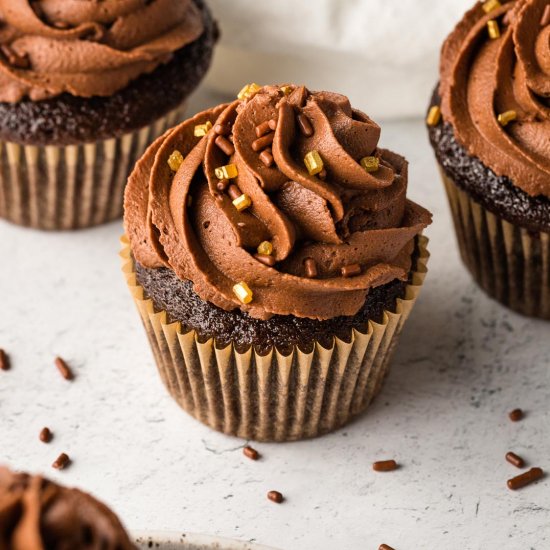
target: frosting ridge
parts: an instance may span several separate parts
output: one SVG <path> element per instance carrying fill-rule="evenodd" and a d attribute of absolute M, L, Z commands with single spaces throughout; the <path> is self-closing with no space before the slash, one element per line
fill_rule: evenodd
<path fill-rule="evenodd" d="M 35 100 L 53 97 L 65 92 L 81 97 L 106 96 L 114 94 L 142 74 L 151 72 L 158 66 L 169 61 L 175 51 L 199 38 L 204 29 L 200 11 L 192 0 L 40 0 L 33 2 L 26 0 L 0 0 L 0 102 L 19 102 L 25 97 Z"/>
<path fill-rule="evenodd" d="M 366 115 L 352 108 L 346 96 L 325 92 L 310 92 L 302 86 L 266 86 L 250 97 L 208 110 L 170 130 L 150 147 L 129 178 L 125 200 L 125 226 L 136 260 L 146 267 L 170 267 L 180 279 L 191 280 L 199 297 L 229 311 L 239 307 L 255 318 L 266 319 L 275 314 L 322 319 L 355 314 L 363 304 L 369 289 L 408 276 L 415 237 L 432 221 L 429 212 L 407 199 L 407 162 L 401 157 L 377 146 L 381 129 Z M 323 163 L 321 171 L 313 175 L 304 163 L 305 156 L 316 151 Z M 252 301 L 242 301 L 233 290 L 243 282 L 252 292 Z M 175 150 L 182 154 L 183 161 L 174 175 L 167 161 Z M 369 172 L 360 164 L 363 158 L 376 159 L 378 169 Z M 195 136 L 195 128 L 209 124 L 212 128 L 204 137 Z M 266 242 L 272 246 L 271 254 L 257 254 L 257 248 Z M 230 180 L 220 176 L 219 168 L 233 166 Z M 236 205 L 244 195 L 251 205 L 241 210 Z"/>
<path fill-rule="evenodd" d="M 451 123 L 457 138 L 470 154 L 478 158 L 499 176 L 506 176 L 518 187 L 532 196 L 542 195 L 550 196 L 550 23 L 545 16 L 548 0 L 517 0 L 504 2 L 486 14 L 487 3 L 478 2 L 465 16 L 448 38 L 442 49 L 440 91 L 443 120 Z M 490 38 L 487 25 L 497 23 L 499 31 L 498 36 Z M 499 115 L 505 115 L 503 120 L 499 122 Z M 511 119 L 505 120 L 510 113 Z"/>
<path fill-rule="evenodd" d="M 76 550 L 80 548 L 110 550 L 131 550 L 136 548 L 130 541 L 118 519 L 107 507 L 90 496 L 76 489 L 68 489 L 55 484 L 41 477 L 11 472 L 5 468 L 0 468 L 0 548 L 4 550 L 44 550 L 50 548 L 70 548 Z"/>

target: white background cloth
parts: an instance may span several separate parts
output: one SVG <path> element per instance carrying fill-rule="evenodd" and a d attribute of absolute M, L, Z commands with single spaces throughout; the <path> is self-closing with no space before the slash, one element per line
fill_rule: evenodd
<path fill-rule="evenodd" d="M 235 94 L 245 83 L 256 82 L 260 84 L 290 82 L 306 84 L 313 89 L 337 91 L 348 95 L 354 104 L 376 119 L 423 115 L 438 77 L 439 52 L 443 41 L 466 10 L 473 5 L 473 0 L 280 0 L 208 0 L 222 29 L 222 37 L 207 84 L 215 92 Z"/>

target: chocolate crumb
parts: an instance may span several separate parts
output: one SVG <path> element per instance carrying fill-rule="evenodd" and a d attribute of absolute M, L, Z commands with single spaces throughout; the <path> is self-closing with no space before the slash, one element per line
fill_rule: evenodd
<path fill-rule="evenodd" d="M 69 456 L 65 453 L 61 453 L 56 460 L 52 463 L 52 468 L 59 470 L 63 470 L 64 469 L 70 464 L 70 460 Z"/>
<path fill-rule="evenodd" d="M 267 498 L 273 502 L 280 504 L 284 501 L 284 497 L 283 496 L 280 492 L 272 490 L 267 493 Z"/>
<path fill-rule="evenodd" d="M 523 410 L 518 408 L 516 409 L 515 409 L 509 413 L 509 417 L 511 421 L 516 422 L 522 420 L 524 416 Z"/>
<path fill-rule="evenodd" d="M 63 377 L 64 379 L 69 381 L 74 379 L 74 375 L 72 371 L 66 362 L 61 358 L 60 357 L 56 357 L 55 362 L 55 364 L 57 368 Z"/>
<path fill-rule="evenodd" d="M 48 427 L 44 427 L 41 431 L 39 435 L 40 442 L 41 441 L 45 443 L 49 443 L 53 438 L 53 435 L 51 431 Z"/>
<path fill-rule="evenodd" d="M 4 350 L 0 348 L 0 370 L 1 370 L 5 371 L 10 370 L 11 365 L 10 364 L 9 358 L 7 354 Z"/>
<path fill-rule="evenodd" d="M 255 461 L 259 459 L 261 457 L 260 456 L 259 452 L 255 449 L 249 446 L 245 446 L 243 449 L 243 454 L 248 458 Z"/>
<path fill-rule="evenodd" d="M 374 471 L 381 472 L 387 472 L 397 470 L 398 466 L 395 460 L 390 460 L 380 461 L 374 462 L 372 466 Z"/>

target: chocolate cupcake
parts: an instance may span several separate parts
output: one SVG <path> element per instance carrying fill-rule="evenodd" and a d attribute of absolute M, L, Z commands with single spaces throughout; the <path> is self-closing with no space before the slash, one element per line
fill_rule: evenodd
<path fill-rule="evenodd" d="M 46 549 L 71 550 L 135 550 L 118 518 L 111 510 L 91 496 L 79 490 L 62 487 L 40 476 L 33 476 L 22 473 L 14 473 L 5 468 L 0 468 L 0 549 L 5 550 L 42 550 Z"/>
<path fill-rule="evenodd" d="M 124 270 L 147 331 L 162 378 L 173 396 L 186 411 L 218 430 L 250 439 L 282 441 L 316 436 L 339 427 L 366 408 L 380 389 L 393 347 L 423 281 L 427 256 L 422 230 L 432 221 L 430 213 L 407 199 L 407 162 L 401 156 L 377 147 L 381 129 L 363 113 L 352 108 L 346 96 L 327 92 L 310 92 L 302 86 L 246 86 L 236 101 L 202 112 L 159 138 L 148 150 L 130 177 L 125 196 L 125 227 Z"/>
<path fill-rule="evenodd" d="M 181 116 L 185 100 L 203 77 L 209 66 L 217 32 L 210 14 L 202 0 L 141 0 L 89 2 L 70 0 L 9 1 L 0 0 L 0 217 L 18 224 L 43 229 L 72 229 L 97 225 L 121 217 L 124 185 L 131 168 L 150 143 Z"/>
<path fill-rule="evenodd" d="M 490 0 L 483 3 L 479 2 L 465 16 L 448 38 L 442 50 L 440 83 L 434 95 L 428 118 L 429 135 L 439 164 L 449 199 L 462 258 L 477 283 L 494 299 L 523 314 L 550 320 L 550 7 L 547 0 L 521 0 L 505 2 Z"/>

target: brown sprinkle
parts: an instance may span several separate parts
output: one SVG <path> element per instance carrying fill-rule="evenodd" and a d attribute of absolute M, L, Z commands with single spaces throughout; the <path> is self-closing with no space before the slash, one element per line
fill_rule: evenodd
<path fill-rule="evenodd" d="M 356 276 L 361 274 L 362 270 L 360 265 L 358 264 L 353 264 L 346 266 L 342 267 L 341 272 L 343 277 L 351 277 Z"/>
<path fill-rule="evenodd" d="M 283 502 L 284 498 L 282 494 L 280 492 L 272 490 L 267 493 L 267 498 L 273 502 L 277 503 L 279 504 Z"/>
<path fill-rule="evenodd" d="M 231 133 L 231 128 L 229 124 L 223 124 L 217 123 L 213 128 L 214 132 L 219 135 L 223 135 L 225 136 Z"/>
<path fill-rule="evenodd" d="M 268 122 L 269 126 L 271 130 L 275 131 L 277 127 L 277 120 L 273 119 L 270 119 Z"/>
<path fill-rule="evenodd" d="M 229 180 L 227 179 L 222 179 L 221 181 L 220 179 L 216 185 L 216 188 L 221 192 L 223 192 L 228 188 L 229 184 Z"/>
<path fill-rule="evenodd" d="M 394 550 L 393 548 L 386 544 L 381 544 L 378 550 Z"/>
<path fill-rule="evenodd" d="M 381 472 L 387 472 L 396 470 L 398 467 L 396 461 L 392 459 L 393 460 L 389 460 L 374 462 L 372 466 L 374 471 Z"/>
<path fill-rule="evenodd" d="M 304 264 L 307 278 L 316 278 L 318 275 L 318 271 L 316 263 L 314 259 L 312 258 L 308 258 L 304 260 Z"/>
<path fill-rule="evenodd" d="M 528 471 L 513 478 L 508 480 L 507 484 L 509 489 L 513 490 L 517 490 L 522 488 L 532 483 L 541 479 L 545 475 L 542 469 L 538 467 L 534 467 Z"/>
<path fill-rule="evenodd" d="M 215 143 L 218 147 L 220 149 L 228 156 L 232 156 L 235 152 L 235 150 L 234 146 L 227 138 L 222 135 L 220 135 L 215 139 Z"/>
<path fill-rule="evenodd" d="M 524 415 L 523 410 L 518 408 L 513 410 L 509 413 L 509 417 L 511 421 L 516 422 L 517 422 L 523 419 Z"/>
<path fill-rule="evenodd" d="M 270 267 L 273 267 L 276 263 L 276 261 L 274 257 L 269 255 L 261 254 L 255 254 L 254 256 L 257 260 L 266 265 Z"/>
<path fill-rule="evenodd" d="M 543 15 L 541 19 L 541 26 L 545 27 L 546 26 L 550 24 L 550 5 L 547 5 L 543 13 Z"/>
<path fill-rule="evenodd" d="M 55 360 L 55 365 L 65 380 L 69 380 L 69 381 L 74 379 L 74 375 L 72 371 L 68 365 L 62 358 L 58 357 Z"/>
<path fill-rule="evenodd" d="M 525 466 L 525 462 L 524 459 L 512 452 L 508 452 L 505 456 L 506 460 L 511 464 L 519 468 L 523 468 Z"/>
<path fill-rule="evenodd" d="M 271 151 L 272 150 L 266 149 L 260 153 L 259 157 L 261 162 L 268 168 L 272 166 L 274 162 L 274 158 Z"/>
<path fill-rule="evenodd" d="M 300 113 L 297 118 L 299 128 L 302 134 L 307 137 L 311 137 L 313 135 L 314 131 L 310 121 L 306 115 L 302 113 Z"/>
<path fill-rule="evenodd" d="M 43 443 L 48 443 L 52 440 L 53 436 L 53 435 L 49 428 L 45 427 L 40 431 L 39 438 Z"/>
<path fill-rule="evenodd" d="M 65 453 L 61 453 L 57 459 L 56 459 L 52 465 L 53 468 L 56 469 L 60 470 L 64 469 L 69 465 L 70 461 L 70 460 L 69 456 Z"/>
<path fill-rule="evenodd" d="M 253 151 L 258 152 L 264 149 L 269 146 L 273 143 L 274 135 L 273 131 L 270 133 L 252 142 L 252 147 Z"/>
<path fill-rule="evenodd" d="M 234 200 L 238 199 L 242 194 L 242 191 L 235 185 L 233 184 L 228 187 L 228 193 L 231 199 Z"/>
<path fill-rule="evenodd" d="M 269 121 L 265 121 L 257 126 L 256 125 L 255 131 L 257 138 L 260 138 L 272 131 L 270 127 Z"/>
<path fill-rule="evenodd" d="M 243 449 L 243 454 L 248 458 L 255 461 L 259 459 L 261 457 L 260 456 L 259 452 L 255 449 L 249 446 L 245 446 Z"/>
<path fill-rule="evenodd" d="M 0 348 L 0 370 L 6 371 L 10 369 L 10 363 L 9 358 L 5 351 L 4 350 Z"/>

